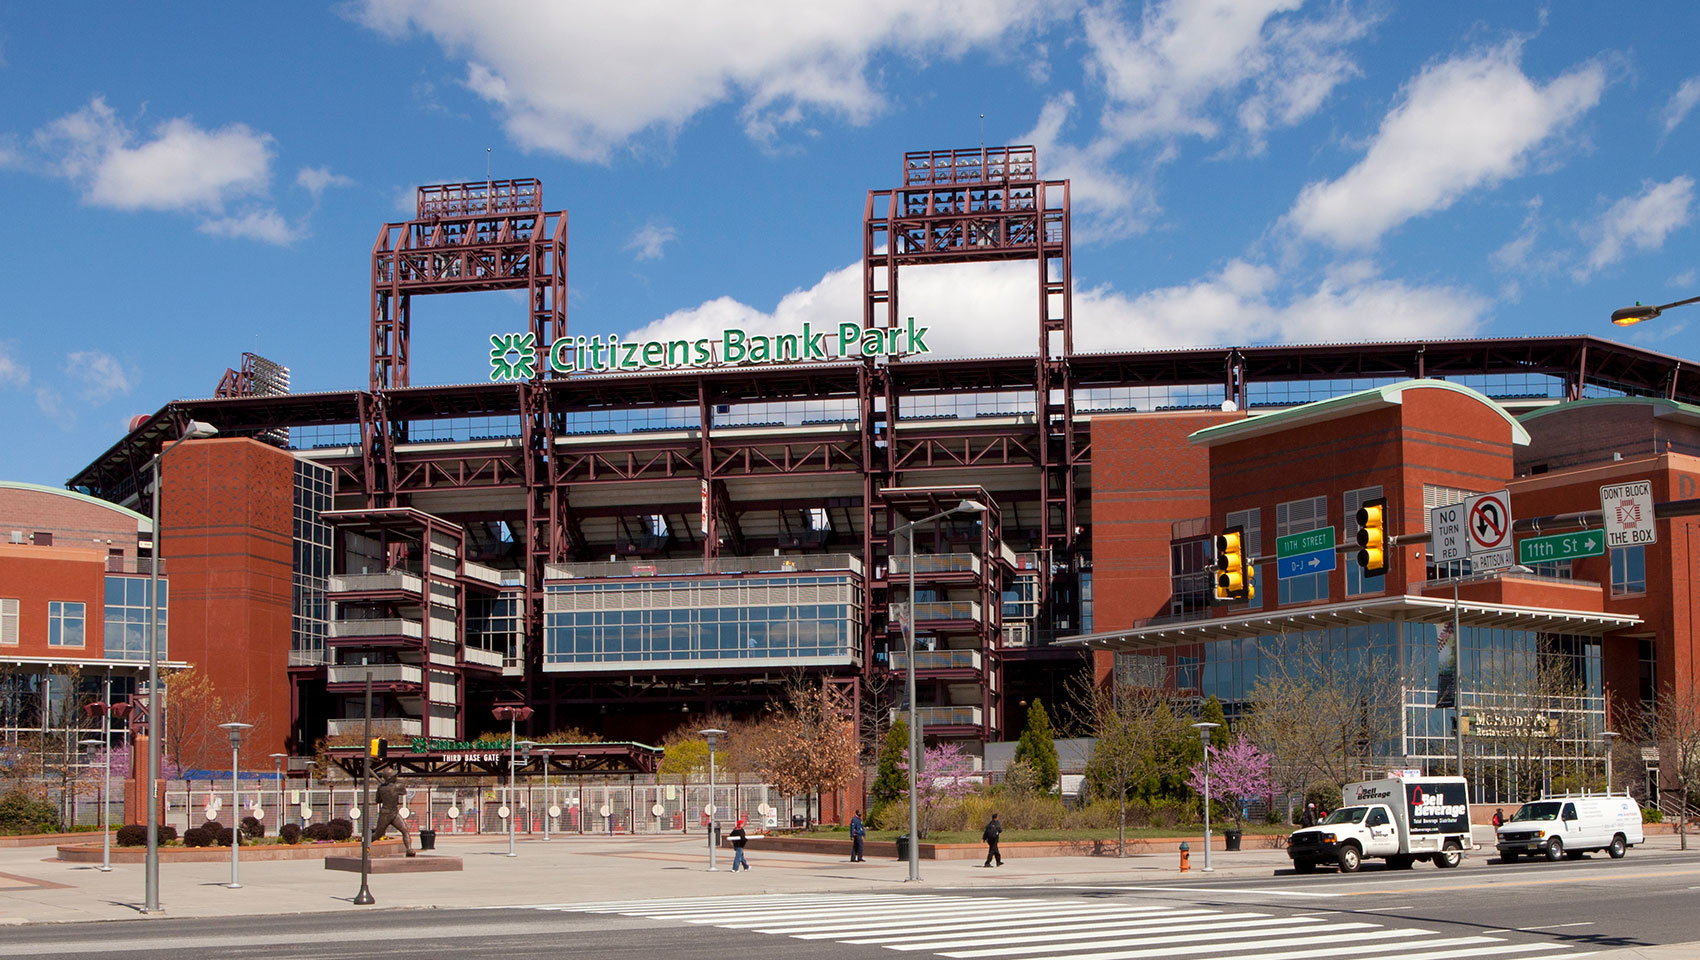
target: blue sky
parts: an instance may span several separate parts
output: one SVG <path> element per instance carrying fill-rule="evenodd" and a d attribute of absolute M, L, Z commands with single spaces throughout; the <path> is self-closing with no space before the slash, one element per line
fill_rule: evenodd
<path fill-rule="evenodd" d="M 1685 2 L 1524 4 L 1247 2 L 1085 3 L 1027 0 L 529 4 L 359 1 L 333 4 L 11 4 L 0 7 L 0 191 L 8 227 L 0 235 L 0 477 L 57 485 L 117 439 L 127 418 L 178 397 L 206 396 L 246 349 L 291 366 L 297 392 L 366 386 L 369 251 L 381 223 L 408 217 L 416 184 L 483 179 L 487 154 L 494 177 L 540 177 L 547 208 L 569 211 L 569 329 L 578 334 L 681 334 L 737 325 L 759 332 L 860 318 L 860 221 L 866 190 L 896 186 L 904 151 L 978 145 L 1008 143 L 1034 143 L 1043 175 L 1073 181 L 1078 349 L 1593 332 L 1693 358 L 1684 311 L 1624 333 L 1604 323 L 1614 306 L 1700 294 L 1694 216 L 1700 93 L 1700 7 Z M 1031 267 L 938 268 L 904 273 L 904 310 L 933 325 L 935 354 L 1028 353 L 1033 336 Z M 520 298 L 488 294 L 424 299 L 414 310 L 414 384 L 483 381 L 490 333 L 525 329 Z"/>

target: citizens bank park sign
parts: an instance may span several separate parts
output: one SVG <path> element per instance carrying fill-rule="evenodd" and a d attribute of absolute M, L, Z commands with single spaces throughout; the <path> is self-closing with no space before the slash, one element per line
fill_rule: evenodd
<path fill-rule="evenodd" d="M 529 380 L 537 377 L 541 361 L 555 374 L 633 372 L 658 369 L 683 369 L 766 363 L 790 363 L 879 356 L 893 357 L 930 353 L 925 338 L 930 328 L 916 325 L 911 316 L 903 327 L 867 328 L 855 323 L 838 323 L 835 333 L 817 329 L 805 321 L 800 333 L 772 335 L 750 334 L 739 328 L 724 329 L 717 337 L 622 342 L 618 335 L 562 338 L 549 345 L 546 358 L 540 357 L 534 333 L 491 335 L 491 381 Z"/>

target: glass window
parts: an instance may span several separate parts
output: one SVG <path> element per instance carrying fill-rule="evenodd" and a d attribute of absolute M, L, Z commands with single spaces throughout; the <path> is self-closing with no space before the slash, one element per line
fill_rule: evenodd
<path fill-rule="evenodd" d="M 53 601 L 49 603 L 49 646 L 80 647 L 84 645 L 85 603 Z"/>
<path fill-rule="evenodd" d="M 1263 555 L 1263 546 L 1261 538 L 1261 511 L 1256 508 L 1230 512 L 1226 515 L 1226 527 L 1240 526 L 1244 531 L 1244 541 L 1242 545 L 1247 555 L 1255 557 Z M 1248 607 L 1257 608 L 1264 606 L 1262 589 L 1269 579 L 1265 576 L 1272 571 L 1272 564 L 1265 564 L 1262 569 L 1257 569 L 1254 576 L 1254 582 L 1258 591 L 1254 597 L 1246 603 Z M 1212 564 L 1214 559 L 1212 552 Z"/>
<path fill-rule="evenodd" d="M 1281 503 L 1276 508 L 1277 537 L 1318 529 L 1327 525 L 1327 497 L 1320 496 Z M 1279 580 L 1279 603 L 1286 604 L 1328 599 L 1328 573 L 1317 573 Z"/>
<path fill-rule="evenodd" d="M 1612 548 L 1611 553 L 1611 566 L 1612 572 L 1611 591 L 1613 596 L 1642 594 L 1646 593 L 1645 546 L 1637 544 L 1629 547 Z"/>
<path fill-rule="evenodd" d="M 18 644 L 19 599 L 0 599 L 0 644 L 13 645 Z"/>
<path fill-rule="evenodd" d="M 1386 574 L 1366 577 L 1357 562 L 1355 550 L 1347 550 L 1340 564 L 1345 570 L 1346 595 L 1380 594 L 1386 591 Z M 1343 499 L 1343 522 L 1340 529 L 1345 532 L 1345 544 L 1356 544 L 1359 527 L 1357 520 L 1357 512 L 1366 502 L 1383 497 L 1382 487 L 1378 485 L 1345 492 Z M 1383 520 L 1389 536 L 1393 533 L 1389 517 Z"/>

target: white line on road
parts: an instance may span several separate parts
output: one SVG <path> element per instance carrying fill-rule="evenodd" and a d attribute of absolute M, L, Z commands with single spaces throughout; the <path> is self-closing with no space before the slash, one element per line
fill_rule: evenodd
<path fill-rule="evenodd" d="M 1190 895 L 1215 894 L 1258 895 L 1304 897 L 1340 897 L 1346 894 L 1316 891 L 1308 889 L 1296 891 L 1288 890 L 1246 889 L 1193 886 L 1119 886 L 1056 885 L 1048 889 L 1101 890 L 1176 893 Z"/>
<path fill-rule="evenodd" d="M 1591 925 L 1595 925 L 1595 922 L 1590 921 L 1586 922 L 1576 922 L 1524 927 L 1515 929 L 1521 932 L 1528 932 L 1542 930 Z"/>

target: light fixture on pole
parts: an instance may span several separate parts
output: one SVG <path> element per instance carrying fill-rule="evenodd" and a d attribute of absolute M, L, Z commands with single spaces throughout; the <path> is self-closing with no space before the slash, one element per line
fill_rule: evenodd
<path fill-rule="evenodd" d="M 274 760 L 275 773 L 277 814 L 276 819 L 276 831 L 280 832 L 283 824 L 284 793 L 283 784 L 282 764 L 288 755 L 283 753 L 274 753 L 269 756 Z"/>
<path fill-rule="evenodd" d="M 102 757 L 103 775 L 103 784 L 100 799 L 101 815 L 100 824 L 103 837 L 103 858 L 100 872 L 111 872 L 110 849 L 111 836 L 109 822 L 111 753 L 109 740 L 89 738 L 78 740 L 79 744 L 88 747 L 104 747 L 106 751 Z"/>
<path fill-rule="evenodd" d="M 719 738 L 728 732 L 717 728 L 708 728 L 698 731 L 706 740 L 710 751 L 710 761 L 708 801 L 703 810 L 708 820 L 709 864 L 708 871 L 713 872 L 717 871 L 716 859 L 718 838 L 715 817 L 716 809 L 714 801 L 715 785 L 715 752 Z"/>
<path fill-rule="evenodd" d="M 541 757 L 541 764 L 543 776 L 544 802 L 543 808 L 544 842 L 550 841 L 551 821 L 555 808 L 551 801 L 549 787 L 549 762 L 554 750 L 543 748 L 531 750 L 532 754 Z"/>
<path fill-rule="evenodd" d="M 144 792 L 146 811 L 146 840 L 143 913 L 160 910 L 159 893 L 159 859 L 158 784 L 161 766 L 160 737 L 162 733 L 163 693 L 159 684 L 159 665 L 161 653 L 159 641 L 159 566 L 161 559 L 160 540 L 161 462 L 164 456 L 184 441 L 217 435 L 218 430 L 209 424 L 190 420 L 179 438 L 151 459 L 151 549 L 148 598 L 149 602 L 148 663 L 148 740 L 147 784 Z"/>
<path fill-rule="evenodd" d="M 1607 787 L 1607 796 L 1612 793 L 1612 768 L 1614 740 L 1620 735 L 1616 732 L 1610 731 L 1603 731 L 1600 736 L 1604 744 Z"/>
<path fill-rule="evenodd" d="M 253 725 L 234 721 L 218 725 L 228 732 L 232 754 L 232 772 L 231 795 L 232 814 L 231 881 L 227 886 L 231 889 L 238 889 L 242 886 L 239 880 L 239 855 L 241 828 L 241 810 L 238 786 L 239 750 L 244 731 L 252 729 Z"/>
<path fill-rule="evenodd" d="M 314 783 L 314 769 L 320 765 L 316 760 L 309 759 L 304 762 L 307 769 L 307 785 L 300 810 L 303 830 L 306 826 L 311 816 Z"/>
<path fill-rule="evenodd" d="M 919 858 L 917 774 L 921 756 L 922 733 L 917 714 L 916 651 L 915 633 L 916 611 L 915 597 L 916 591 L 914 529 L 955 514 L 977 514 L 986 512 L 988 507 L 976 501 L 964 499 L 953 508 L 893 528 L 892 537 L 903 534 L 906 542 L 908 590 L 904 620 L 904 636 L 907 649 L 906 664 L 906 690 L 908 701 L 907 789 L 908 793 L 908 842 L 907 846 L 908 882 L 920 881 Z"/>
<path fill-rule="evenodd" d="M 1700 297 L 1695 297 L 1655 306 L 1642 305 L 1638 301 L 1635 305 L 1618 309 L 1611 314 L 1611 322 L 1616 325 L 1625 327 L 1660 316 L 1665 309 L 1700 302 Z"/>
<path fill-rule="evenodd" d="M 506 719 L 510 722 L 510 753 L 509 764 L 510 770 L 507 811 L 509 840 L 507 857 L 517 857 L 515 846 L 514 821 L 517 810 L 514 801 L 515 777 L 517 758 L 517 722 L 528 720 L 533 714 L 533 708 L 520 705 L 501 705 L 495 707 L 492 712 L 497 720 Z"/>
<path fill-rule="evenodd" d="M 1190 725 L 1199 731 L 1203 751 L 1204 821 L 1204 841 L 1205 863 L 1202 872 L 1213 872 L 1212 859 L 1212 844 L 1210 806 L 1211 801 L 1210 782 L 1210 742 L 1211 731 L 1222 725 L 1214 722 L 1197 722 Z"/>

